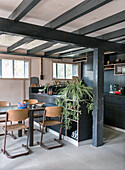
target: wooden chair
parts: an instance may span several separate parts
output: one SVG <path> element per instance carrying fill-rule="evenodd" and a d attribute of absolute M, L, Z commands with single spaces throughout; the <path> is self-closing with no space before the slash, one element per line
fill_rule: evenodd
<path fill-rule="evenodd" d="M 38 101 L 37 99 L 30 99 L 26 100 L 24 100 L 27 104 L 27 101 L 30 106 L 35 105 L 39 102 Z M 40 118 L 44 116 L 36 113 L 32 116 L 35 118 Z M 41 132 L 41 127 L 40 125 L 40 130 L 38 129 L 33 129 L 38 131 Z"/>
<path fill-rule="evenodd" d="M 0 107 L 9 106 L 11 104 L 7 101 L 0 101 Z M 6 118 L 4 117 L 0 117 L 0 123 L 4 123 L 6 120 Z M 0 134 L 0 136 L 3 136 L 5 134 Z M 13 138 L 13 133 L 12 136 Z M 12 125 L 12 122 L 11 123 Z M 14 139 L 15 139 L 15 138 L 14 137 Z"/>
<path fill-rule="evenodd" d="M 11 104 L 7 101 L 0 101 L 0 105 L 1 107 L 4 106 L 9 106 Z"/>
<path fill-rule="evenodd" d="M 39 143 L 41 147 L 42 147 L 46 149 L 50 149 L 48 150 L 60 147 L 64 146 L 63 145 L 60 141 L 61 139 L 62 123 L 63 118 L 62 115 L 62 108 L 61 106 L 57 106 L 55 107 L 46 107 L 45 110 L 43 117 L 43 121 L 40 121 L 39 123 L 42 127 L 41 139 L 40 143 L 38 141 L 38 145 Z M 60 144 L 55 146 L 49 147 L 45 146 L 42 142 L 44 130 L 44 127 L 50 126 L 54 126 L 56 125 L 60 125 L 59 139 L 54 139 L 55 141 L 59 143 Z M 61 121 L 55 120 L 45 120 L 46 117 L 52 118 L 61 117 Z"/>
<path fill-rule="evenodd" d="M 9 106 L 10 105 L 8 101 L 0 101 L 0 107 Z M 5 121 L 5 117 L 0 117 L 0 123 L 6 122 Z M 4 135 L 5 134 L 0 134 L 0 136 Z"/>
<path fill-rule="evenodd" d="M 11 156 L 6 150 L 6 138 L 7 132 L 11 131 L 15 131 L 24 129 L 28 129 L 28 128 L 25 124 L 20 123 L 20 124 L 7 125 L 7 121 L 22 121 L 28 118 L 29 117 L 28 113 L 29 115 L 29 110 L 27 107 L 26 109 L 10 110 L 6 113 L 6 119 L 5 126 L 3 126 L 3 130 L 5 131 L 4 146 L 4 149 L 1 149 L 1 150 L 3 153 L 4 154 L 9 158 L 14 158 L 25 155 L 28 155 L 30 150 L 29 150 L 28 146 L 28 142 L 29 130 L 28 130 L 27 135 L 27 145 L 22 144 L 22 146 L 28 151 L 26 152 Z"/>

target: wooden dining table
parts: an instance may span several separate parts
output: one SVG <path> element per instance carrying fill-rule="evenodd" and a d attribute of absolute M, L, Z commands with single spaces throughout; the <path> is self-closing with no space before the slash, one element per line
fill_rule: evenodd
<path fill-rule="evenodd" d="M 38 107 L 38 106 L 34 108 L 30 107 L 29 110 L 29 146 L 33 146 L 34 140 L 34 131 L 33 128 L 34 130 L 34 126 L 33 119 L 34 121 L 34 116 L 33 116 L 35 111 L 44 111 L 45 109 L 45 107 Z M 16 105 L 11 105 L 13 106 L 8 106 L 0 107 L 0 115 L 5 115 L 8 111 L 9 110 L 14 110 L 18 109 L 18 106 Z M 22 135 L 22 130 L 19 130 L 18 133 L 18 137 L 21 137 Z M 22 122 L 17 122 L 20 123 Z"/>

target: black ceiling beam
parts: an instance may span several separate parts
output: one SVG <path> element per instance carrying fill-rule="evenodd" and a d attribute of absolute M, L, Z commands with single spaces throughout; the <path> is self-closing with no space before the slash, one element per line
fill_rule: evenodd
<path fill-rule="evenodd" d="M 84 27 L 75 31 L 74 32 L 74 33 L 84 35 L 97 31 L 101 29 L 103 29 L 110 26 L 120 23 L 125 21 L 125 10 L 123 11 L 118 13 L 102 20 L 100 21 L 98 21 L 94 23 Z"/>
<path fill-rule="evenodd" d="M 48 56 L 52 54 L 59 53 L 57 52 L 64 51 L 70 49 L 77 48 L 77 46 L 75 45 L 70 45 L 62 47 L 46 52 L 45 51 L 45 55 Z M 79 46 L 78 45 L 78 47 L 79 47 Z"/>
<path fill-rule="evenodd" d="M 11 19 L 15 21 L 18 21 L 22 18 L 34 7 L 42 0 L 23 0 L 19 5 L 12 13 L 9 17 L 9 19 Z"/>
<path fill-rule="evenodd" d="M 53 29 L 41 26 L 30 24 L 22 22 L 15 22 L 9 19 L 1 18 L 0 19 L 0 31 L 3 32 L 21 36 L 23 35 L 24 36 L 35 39 L 49 41 L 54 41 L 60 43 L 64 42 L 66 43 L 70 43 L 89 48 L 101 48 L 106 51 L 110 51 L 109 50 L 118 52 L 125 53 L 125 45 L 119 44 L 113 42 L 109 42 L 105 40 L 102 40 L 94 38 L 83 36 L 72 33 L 67 32 Z"/>
<path fill-rule="evenodd" d="M 56 29 L 76 19 L 96 9 L 112 1 L 113 0 L 100 0 L 102 1 L 94 0 L 85 0 L 85 1 L 74 7 L 61 15 L 53 20 L 46 24 L 45 27 L 48 27 Z M 44 46 L 43 44 L 37 47 L 27 51 L 28 54 L 35 53 L 42 50 L 50 47 L 49 42 L 48 41 L 48 45 L 46 42 Z M 53 45 L 56 44 L 55 42 Z"/>
<path fill-rule="evenodd" d="M 90 48 L 83 48 L 83 49 L 71 51 L 69 52 L 62 53 L 59 57 L 63 58 L 64 57 L 73 56 L 71 57 L 75 56 L 79 56 L 79 54 L 90 52 L 94 51 L 94 49 Z"/>
<path fill-rule="evenodd" d="M 110 40 L 116 38 L 121 37 L 125 35 L 125 28 L 124 28 L 111 32 L 107 33 L 97 37 L 97 38 L 106 40 Z"/>
<path fill-rule="evenodd" d="M 125 34 L 125 28 L 122 29 L 121 29 L 108 33 L 104 34 L 100 36 L 96 37 L 97 38 L 105 40 L 108 40 L 124 36 Z M 84 52 L 86 52 L 86 48 L 85 51 L 83 50 L 85 49 L 81 49 L 79 50 L 75 50 L 68 52 L 67 52 L 60 54 L 60 57 L 66 57 L 68 55 L 73 55 L 74 53 L 74 55 L 83 53 Z M 45 54 L 48 55 L 54 54 L 56 52 L 56 50 L 58 50 L 58 52 L 63 51 L 65 51 L 60 49 L 62 48 L 59 48 L 57 49 L 56 48 L 53 54 L 53 51 L 46 52 Z M 71 48 L 68 48 L 70 46 L 67 46 L 65 47 L 66 50 L 66 47 L 67 47 L 67 50 Z M 115 41 L 113 42 L 116 42 L 121 41 L 119 40 Z M 74 48 L 78 48 L 75 46 L 74 44 Z M 90 50 L 91 52 L 91 49 Z"/>
<path fill-rule="evenodd" d="M 98 8 L 112 1 L 113 0 L 100 0 L 102 1 L 96 0 L 86 0 L 84 1 L 78 5 L 69 10 L 60 16 L 53 20 L 44 26 L 57 29 L 58 28 L 78 18 Z"/>
<path fill-rule="evenodd" d="M 45 56 L 47 57 L 40 55 L 30 55 L 22 53 L 6 52 L 0 51 L 0 54 L 12 55 L 17 56 L 22 56 L 31 57 L 35 57 L 42 58 L 40 57 L 46 58 L 59 59 L 61 59 L 61 57 L 49 56 Z"/>
<path fill-rule="evenodd" d="M 117 24 L 121 22 L 124 22 L 125 20 L 125 10 L 121 12 L 106 18 L 96 22 L 85 27 L 79 29 L 75 31 L 72 32 L 78 34 L 82 35 L 85 35 L 89 33 L 96 32 L 94 31 L 100 30 L 113 25 Z M 56 49 L 53 51 L 48 51 L 47 53 L 50 55 L 54 54 L 55 52 L 56 54 Z M 58 48 L 57 51 L 60 52 L 63 50 L 60 48 Z M 69 48 L 69 46 L 67 46 L 67 51 Z M 75 46 L 74 47 L 75 49 Z"/>
<path fill-rule="evenodd" d="M 7 49 L 8 52 L 11 51 L 15 50 L 17 47 L 22 45 L 23 44 L 29 43 L 29 42 L 33 41 L 33 39 L 28 37 L 26 37 L 22 39 L 15 43 L 9 47 Z"/>
<path fill-rule="evenodd" d="M 27 51 L 27 54 L 31 54 L 36 52 L 39 51 L 43 50 L 52 46 L 57 43 L 53 42 L 48 42 L 46 43 L 45 43 L 36 47 L 33 48 Z"/>
<path fill-rule="evenodd" d="M 125 38 L 123 38 L 119 39 L 111 42 L 123 43 L 124 43 L 125 39 Z"/>
<path fill-rule="evenodd" d="M 42 0 L 23 0 L 19 5 L 12 13 L 9 17 L 9 19 L 11 19 L 15 21 L 18 21 L 22 18 L 34 7 Z M 8 47 L 7 51 L 12 51 L 16 49 L 18 47 L 26 43 L 28 43 L 34 40 L 30 38 L 23 38 L 23 39 L 17 42 L 9 47 Z"/>

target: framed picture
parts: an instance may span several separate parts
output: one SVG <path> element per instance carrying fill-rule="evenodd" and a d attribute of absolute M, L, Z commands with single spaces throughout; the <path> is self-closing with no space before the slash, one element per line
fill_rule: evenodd
<path fill-rule="evenodd" d="M 125 66 L 122 66 L 122 74 L 125 74 Z"/>
<path fill-rule="evenodd" d="M 117 66 L 116 69 L 116 73 L 120 74 L 121 72 L 122 74 L 122 66 Z"/>

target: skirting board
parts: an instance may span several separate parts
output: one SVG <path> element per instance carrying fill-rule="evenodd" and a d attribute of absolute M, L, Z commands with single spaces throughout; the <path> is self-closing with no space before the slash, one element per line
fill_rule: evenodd
<path fill-rule="evenodd" d="M 117 131 L 119 131 L 125 133 L 125 130 L 120 128 L 115 127 L 113 126 L 105 125 L 103 126 Z"/>
<path fill-rule="evenodd" d="M 79 142 L 67 136 L 61 135 L 61 138 L 66 141 L 78 147 L 79 146 L 83 145 L 90 144 L 92 143 L 90 138 L 90 140 L 87 140 Z M 47 128 L 48 131 L 56 136 L 59 136 L 59 133 L 49 128 Z M 40 125 L 36 122 L 33 123 L 37 126 L 38 126 Z"/>

